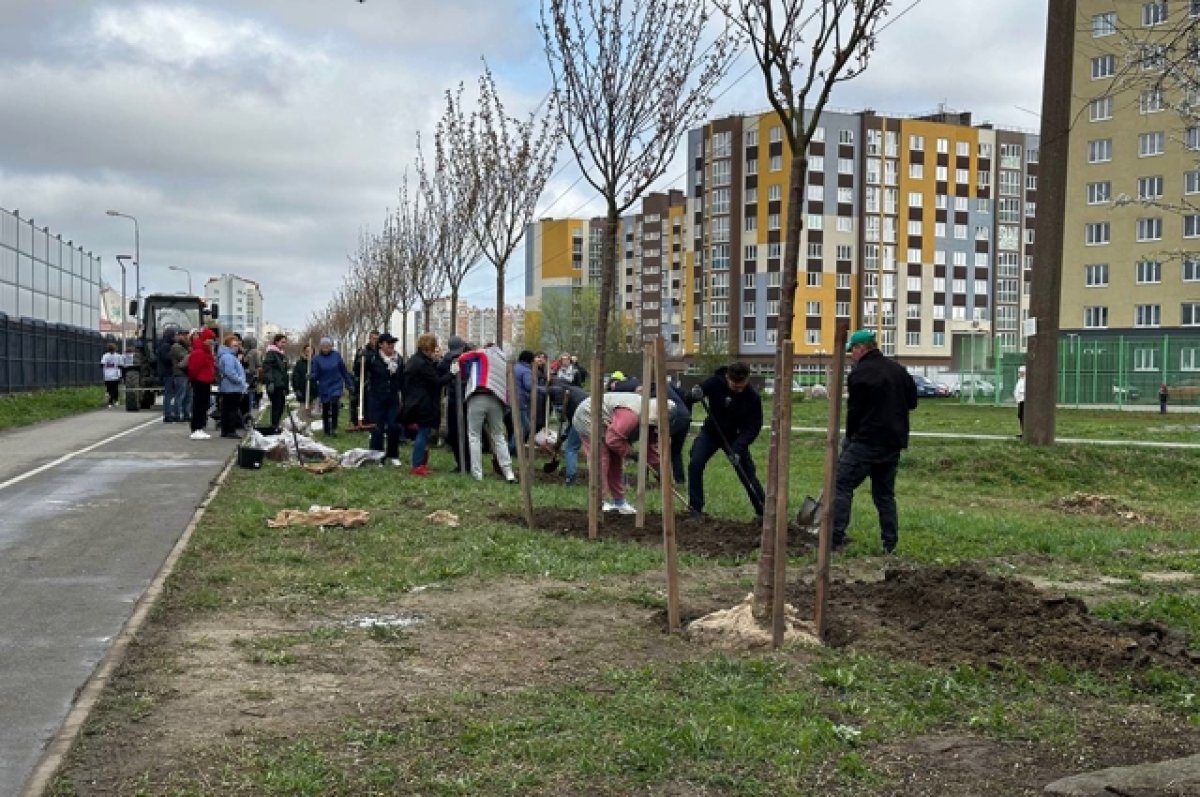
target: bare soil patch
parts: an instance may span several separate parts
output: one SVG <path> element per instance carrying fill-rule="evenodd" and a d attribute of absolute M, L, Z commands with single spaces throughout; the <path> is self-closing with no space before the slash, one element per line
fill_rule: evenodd
<path fill-rule="evenodd" d="M 1069 496 L 1059 498 L 1054 503 L 1055 508 L 1067 514 L 1083 514 L 1115 518 L 1133 523 L 1143 524 L 1152 522 L 1152 518 L 1142 513 L 1137 512 L 1114 497 L 1105 495 L 1076 492 Z"/>
<path fill-rule="evenodd" d="M 678 549 L 682 552 L 712 557 L 744 557 L 759 551 L 762 528 L 758 523 L 710 517 L 697 521 L 681 515 L 676 518 L 676 536 Z M 662 514 L 647 512 L 643 529 L 636 528 L 635 516 L 605 513 L 599 533 L 600 540 L 662 546 Z M 535 511 L 535 527 L 563 536 L 584 538 L 588 536 L 587 510 L 546 508 Z M 788 548 L 791 555 L 804 555 L 815 547 L 816 537 L 792 524 L 789 533 Z M 496 516 L 499 521 L 524 526 L 524 516 L 513 513 L 503 513 Z"/>

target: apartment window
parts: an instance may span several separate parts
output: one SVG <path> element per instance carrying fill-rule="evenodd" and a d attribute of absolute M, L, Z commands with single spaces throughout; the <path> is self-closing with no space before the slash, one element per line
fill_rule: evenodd
<path fill-rule="evenodd" d="M 756 302 L 752 301 L 743 302 L 743 317 L 751 318 L 757 316 L 756 306 Z"/>
<path fill-rule="evenodd" d="M 806 286 L 816 288 L 821 286 L 822 282 L 822 272 L 806 272 Z"/>
<path fill-rule="evenodd" d="M 949 141 L 945 138 L 938 138 L 936 141 L 936 149 L 939 154 L 948 154 L 949 150 Z"/>
<path fill-rule="evenodd" d="M 757 215 L 751 214 L 744 217 L 744 231 L 749 232 L 754 232 L 757 228 Z"/>
<path fill-rule="evenodd" d="M 1181 303 L 1181 326 L 1200 326 L 1200 302 Z"/>
<path fill-rule="evenodd" d="M 1182 280 L 1185 282 L 1200 282 L 1200 260 L 1189 258 L 1183 260 L 1182 267 Z"/>
<path fill-rule="evenodd" d="M 842 245 L 840 244 L 836 246 L 836 258 L 839 260 L 851 260 L 852 256 L 852 247 L 849 245 Z"/>
<path fill-rule="evenodd" d="M 911 276 L 907 278 L 907 290 L 910 292 L 920 292 L 922 288 L 922 279 L 918 276 Z"/>
<path fill-rule="evenodd" d="M 1162 176 L 1138 177 L 1138 200 L 1150 200 L 1160 198 L 1163 194 L 1163 180 Z"/>
<path fill-rule="evenodd" d="M 766 311 L 768 316 L 778 316 L 780 302 L 777 300 L 768 300 L 766 303 Z"/>
<path fill-rule="evenodd" d="M 852 232 L 852 218 L 843 216 L 838 216 L 836 220 L 836 229 L 840 232 Z"/>
<path fill-rule="evenodd" d="M 769 128 L 769 141 L 772 143 L 778 143 L 782 141 L 782 130 L 781 126 L 776 125 Z"/>
<path fill-rule="evenodd" d="M 1093 122 L 1107 120 L 1112 118 L 1113 104 L 1113 98 L 1108 96 L 1093 99 L 1089 104 L 1089 119 Z"/>
<path fill-rule="evenodd" d="M 713 157 L 730 157 L 732 153 L 732 135 L 731 131 L 724 131 L 712 135 L 712 151 Z"/>
<path fill-rule="evenodd" d="M 836 289 L 849 289 L 851 286 L 851 274 L 837 274 L 836 281 Z"/>
<path fill-rule="evenodd" d="M 712 185 L 719 186 L 729 185 L 730 181 L 730 162 L 727 160 L 720 160 L 712 162 Z"/>
<path fill-rule="evenodd" d="M 1109 283 L 1109 264 L 1090 264 L 1085 266 L 1085 287 L 1106 287 Z"/>
<path fill-rule="evenodd" d="M 1162 266 L 1161 262 L 1155 261 L 1138 261 L 1135 265 L 1136 284 L 1156 284 L 1161 282 L 1161 274 Z"/>
<path fill-rule="evenodd" d="M 952 292 L 956 294 L 961 294 L 965 295 L 966 291 L 966 279 L 954 279 L 952 282 Z"/>
<path fill-rule="evenodd" d="M 944 166 L 937 166 L 935 169 L 935 177 L 937 181 L 942 182 L 948 181 L 948 167 Z"/>
<path fill-rule="evenodd" d="M 1184 237 L 1191 238 L 1200 237 L 1200 215 L 1194 214 L 1190 214 L 1183 217 L 1184 227 Z"/>
<path fill-rule="evenodd" d="M 918 236 L 922 234 L 922 221 L 908 221 L 908 236 Z"/>
<path fill-rule="evenodd" d="M 919 151 L 923 151 L 924 147 L 924 137 L 919 135 L 911 135 L 909 144 L 910 150 Z"/>
<path fill-rule="evenodd" d="M 768 189 L 768 197 L 769 201 L 777 201 L 781 200 L 781 196 L 782 190 L 780 185 L 776 184 L 774 185 L 770 185 Z"/>
<path fill-rule="evenodd" d="M 956 169 L 956 183 L 963 185 L 969 184 L 970 179 L 970 174 L 968 169 Z"/>
<path fill-rule="evenodd" d="M 920 332 L 906 332 L 906 346 L 911 347 L 919 347 L 920 343 Z"/>
<path fill-rule="evenodd" d="M 1102 205 L 1112 201 L 1112 184 L 1107 179 L 1102 182 L 1088 182 L 1087 187 L 1087 204 L 1094 205 Z M 1009 202 L 1020 203 L 1020 199 L 1001 199 L 1000 202 L 1001 221 L 1007 221 L 1004 217 L 1004 203 Z M 1015 223 L 1015 217 L 1012 221 Z"/>
<path fill-rule="evenodd" d="M 1108 306 L 1090 306 L 1084 308 L 1084 328 L 1107 328 L 1108 324 Z"/>
<path fill-rule="evenodd" d="M 811 242 L 808 244 L 807 255 L 809 259 L 821 259 L 823 256 L 823 244 L 819 242 Z"/>
<path fill-rule="evenodd" d="M 809 173 L 820 172 L 825 172 L 824 156 L 809 155 Z"/>
<path fill-rule="evenodd" d="M 1133 350 L 1133 371 L 1147 371 L 1152 372 L 1158 370 L 1157 365 L 1157 350 L 1152 348 L 1138 348 Z"/>
<path fill-rule="evenodd" d="M 769 169 L 772 172 L 777 172 L 782 170 L 782 155 L 770 156 Z"/>
<path fill-rule="evenodd" d="M 1088 159 L 1089 163 L 1095 163 L 1111 161 L 1112 157 L 1112 139 L 1098 139 L 1088 141 Z M 1142 154 L 1157 154 L 1143 151 Z M 1161 153 L 1161 146 L 1158 152 Z"/>
<path fill-rule="evenodd" d="M 809 201 L 820 202 L 824 202 L 824 187 L 819 185 L 809 185 L 806 190 L 806 194 Z"/>
<path fill-rule="evenodd" d="M 749 290 L 754 290 L 756 283 L 756 275 L 752 273 L 750 274 L 743 274 L 743 288 Z"/>
<path fill-rule="evenodd" d="M 1109 12 L 1092 16 L 1092 36 L 1096 38 L 1112 35 L 1116 33 L 1116 28 L 1117 16 L 1115 12 Z"/>
<path fill-rule="evenodd" d="M 912 179 L 923 179 L 923 164 L 915 163 L 910 163 L 909 168 L 909 177 Z"/>
<path fill-rule="evenodd" d="M 749 205 L 757 203 L 757 188 L 745 188 L 743 199 L 745 204 Z"/>
<path fill-rule="evenodd" d="M 806 316 L 811 317 L 821 317 L 821 301 L 806 301 Z"/>
<path fill-rule="evenodd" d="M 1160 88 L 1155 87 L 1141 91 L 1139 99 L 1139 109 L 1140 113 L 1144 114 L 1160 112 L 1164 109 L 1164 101 L 1162 92 Z"/>
<path fill-rule="evenodd" d="M 756 339 L 757 335 L 755 329 L 745 329 L 743 332 L 743 339 L 742 341 L 743 345 L 756 345 Z"/>
<path fill-rule="evenodd" d="M 946 342 L 945 336 L 945 332 L 936 332 L 936 330 L 933 334 L 933 347 L 944 347 Z"/>
<path fill-rule="evenodd" d="M 757 158 L 748 158 L 745 163 L 745 173 L 748 175 L 753 175 L 757 174 Z"/>
<path fill-rule="evenodd" d="M 846 301 L 840 301 L 835 303 L 835 315 L 840 318 L 847 317 L 850 315 L 850 302 Z"/>
<path fill-rule="evenodd" d="M 956 155 L 959 157 L 969 157 L 970 151 L 970 143 L 967 141 L 956 141 Z"/>
<path fill-rule="evenodd" d="M 710 203 L 710 209 L 713 214 L 728 214 L 730 205 L 730 188 L 720 188 L 712 191 Z"/>
<path fill-rule="evenodd" d="M 838 158 L 838 173 L 848 175 L 854 173 L 854 163 L 853 159 L 847 158 Z"/>
<path fill-rule="evenodd" d="M 1200 348 L 1181 348 L 1180 367 L 1182 371 L 1195 371 L 1200 370 Z"/>
<path fill-rule="evenodd" d="M 744 261 L 747 263 L 754 263 L 757 259 L 757 244 L 744 245 Z"/>
<path fill-rule="evenodd" d="M 1152 26 L 1166 23 L 1168 18 L 1168 4 L 1166 0 L 1157 0 L 1159 1 L 1146 3 L 1142 7 L 1142 24 L 1145 26 Z"/>
<path fill-rule="evenodd" d="M 1098 56 L 1091 58 L 1091 73 L 1092 79 L 1101 79 L 1114 77 L 1116 73 L 1116 57 L 1112 54 Z"/>
<path fill-rule="evenodd" d="M 768 259 L 776 259 L 782 257 L 782 244 L 779 242 L 768 243 Z"/>
<path fill-rule="evenodd" d="M 1160 326 L 1161 320 L 1161 306 L 1156 304 L 1140 304 L 1135 306 L 1134 322 L 1135 327 L 1156 327 Z"/>
<path fill-rule="evenodd" d="M 1025 182 L 1027 191 L 1037 191 L 1037 175 L 1027 175 Z"/>
<path fill-rule="evenodd" d="M 1157 132 L 1141 133 L 1138 138 L 1139 144 L 1139 157 L 1145 157 L 1164 154 L 1165 137 L 1162 131 Z M 1104 160 L 1111 160 L 1111 141 L 1109 141 L 1110 150 L 1110 157 Z"/>
<path fill-rule="evenodd" d="M 1200 149 L 1200 127 L 1190 127 L 1186 129 L 1185 140 L 1185 145 L 1188 150 L 1196 150 Z"/>
<path fill-rule="evenodd" d="M 853 188 L 845 188 L 839 187 L 837 190 L 837 198 L 839 204 L 851 204 L 853 201 Z"/>
<path fill-rule="evenodd" d="M 780 230 L 780 214 L 776 213 L 768 215 L 768 230 Z"/>
<path fill-rule="evenodd" d="M 1195 194 L 1200 193 L 1200 170 L 1192 170 L 1184 173 L 1184 194 Z"/>
<path fill-rule="evenodd" d="M 1137 241 L 1147 241 L 1160 240 L 1162 237 L 1162 218 L 1142 218 L 1137 220 L 1136 227 Z"/>
<path fill-rule="evenodd" d="M 1101 245 L 1108 244 L 1110 240 L 1110 226 L 1108 222 L 1102 222 L 1098 223 L 1087 223 L 1085 226 L 1085 240 L 1087 245 Z"/>
<path fill-rule="evenodd" d="M 1138 65 L 1142 71 L 1163 71 L 1166 61 L 1166 49 L 1164 45 L 1146 45 L 1141 47 L 1138 57 Z"/>
<path fill-rule="evenodd" d="M 811 141 L 815 142 L 824 142 L 826 138 L 825 129 L 823 126 L 815 128 Z"/>
<path fill-rule="evenodd" d="M 839 144 L 854 144 L 854 131 L 850 129 L 844 129 L 839 131 Z"/>
<path fill-rule="evenodd" d="M 991 159 L 993 150 L 992 144 L 987 142 L 980 142 L 978 146 L 978 157 L 982 159 Z"/>
<path fill-rule="evenodd" d="M 805 329 L 805 343 L 808 345 L 819 345 L 821 341 L 821 331 L 818 329 Z"/>
<path fill-rule="evenodd" d="M 744 138 L 745 146 L 750 147 L 758 145 L 758 128 L 746 130 Z"/>

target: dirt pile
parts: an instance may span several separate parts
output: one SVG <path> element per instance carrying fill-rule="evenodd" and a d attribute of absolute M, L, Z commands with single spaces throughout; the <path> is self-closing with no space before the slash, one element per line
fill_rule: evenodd
<path fill-rule="evenodd" d="M 1122 503 L 1112 496 L 1076 492 L 1071 495 L 1060 498 L 1054 504 L 1055 508 L 1065 513 L 1072 514 L 1087 514 L 1101 516 L 1109 516 L 1136 523 L 1145 523 L 1149 521 L 1148 517 L 1135 511 Z"/>
<path fill-rule="evenodd" d="M 831 645 L 932 665 L 969 664 L 999 667 L 1008 660 L 1030 668 L 1049 663 L 1090 670 L 1113 671 L 1137 669 L 1156 664 L 1173 668 L 1200 669 L 1200 651 L 1189 648 L 1186 640 L 1155 623 L 1116 624 L 1091 616 L 1082 600 L 1064 595 L 1040 592 L 1028 582 L 992 576 L 972 566 L 941 568 L 889 569 L 881 582 L 836 583 L 831 591 L 829 641 Z M 797 605 L 811 605 L 808 589 L 792 598 Z"/>
<path fill-rule="evenodd" d="M 742 557 L 754 554 L 760 547 L 761 527 L 758 523 L 708 517 L 702 520 L 692 520 L 681 514 L 675 519 L 678 551 L 713 557 Z M 635 528 L 635 516 L 606 513 L 598 536 L 603 540 L 662 546 L 661 516 L 657 513 L 647 513 L 644 529 Z M 586 510 L 539 508 L 535 511 L 535 527 L 568 537 L 587 537 L 588 523 Z M 803 555 L 815 547 L 816 537 L 792 525 L 787 546 L 791 555 Z M 505 512 L 496 516 L 498 520 L 515 525 L 525 526 L 523 515 Z"/>

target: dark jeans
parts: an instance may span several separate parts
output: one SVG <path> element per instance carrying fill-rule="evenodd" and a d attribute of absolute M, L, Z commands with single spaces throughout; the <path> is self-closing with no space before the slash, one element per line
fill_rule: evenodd
<path fill-rule="evenodd" d="M 337 431 L 339 411 L 340 407 L 340 395 L 328 401 L 322 401 L 321 405 L 323 428 L 324 434 L 330 434 Z"/>
<path fill-rule="evenodd" d="M 1025 401 L 1020 401 L 1017 406 L 1017 415 L 1019 423 L 1020 428 L 1023 434 L 1023 423 L 1024 419 Z"/>
<path fill-rule="evenodd" d="M 286 407 L 287 387 L 281 387 L 269 390 L 267 394 L 271 405 L 270 426 L 278 428 Z"/>
<path fill-rule="evenodd" d="M 434 427 L 420 426 L 417 430 L 413 445 L 411 456 L 411 463 L 413 468 L 426 464 L 429 441 L 435 431 Z"/>
<path fill-rule="evenodd" d="M 401 428 L 398 421 L 400 409 L 399 396 L 393 395 L 385 398 L 369 397 L 364 409 L 368 417 L 374 419 L 374 425 L 370 433 L 369 449 L 385 452 L 385 458 L 398 459 Z M 386 436 L 386 450 L 383 448 Z"/>
<path fill-rule="evenodd" d="M 684 477 L 683 452 L 687 435 L 690 431 L 691 421 L 690 415 L 678 413 L 670 419 L 669 430 L 671 439 L 670 453 L 673 481 L 677 484 L 683 483 Z"/>
<path fill-rule="evenodd" d="M 703 478 L 704 470 L 709 460 L 722 449 L 718 436 L 703 427 L 695 440 L 691 449 L 687 480 L 690 506 L 693 511 L 702 511 L 704 507 L 704 493 Z M 747 449 L 738 450 L 733 451 L 740 457 L 738 477 L 750 500 L 756 515 L 762 515 L 765 498 L 763 487 L 757 478 L 755 465 Z"/>
<path fill-rule="evenodd" d="M 209 409 L 211 394 L 211 385 L 203 382 L 191 381 L 192 409 L 190 429 L 194 432 L 205 429 L 207 422 L 207 414 Z"/>
<path fill-rule="evenodd" d="M 220 430 L 222 435 L 235 434 L 242 425 L 242 404 L 245 394 L 238 392 L 219 393 L 220 401 Z"/>
<path fill-rule="evenodd" d="M 115 405 L 118 401 L 118 392 L 119 380 L 106 380 L 105 385 L 107 392 L 107 397 L 109 405 Z"/>
<path fill-rule="evenodd" d="M 173 377 L 168 374 L 163 380 L 163 418 L 167 421 L 173 421 L 177 416 L 176 396 L 177 394 L 177 385 Z"/>
<path fill-rule="evenodd" d="M 871 493 L 878 513 L 882 540 L 885 550 L 893 550 L 898 540 L 898 516 L 894 491 L 900 455 L 900 451 L 848 440 L 843 445 L 837 468 L 833 514 L 833 528 L 832 545 L 840 545 L 845 539 L 845 534 L 850 518 L 854 491 L 869 475 L 871 479 Z"/>
<path fill-rule="evenodd" d="M 465 418 L 465 409 L 458 401 L 453 383 L 447 391 L 448 395 L 446 405 L 447 414 L 446 419 L 446 443 L 451 449 L 454 457 L 456 470 L 462 471 L 463 460 L 469 461 L 469 456 L 465 456 L 466 436 L 467 425 Z M 460 429 L 462 436 L 460 441 Z"/>

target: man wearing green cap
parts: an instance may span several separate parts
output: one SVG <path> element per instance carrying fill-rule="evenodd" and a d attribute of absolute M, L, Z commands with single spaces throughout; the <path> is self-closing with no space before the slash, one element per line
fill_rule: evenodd
<path fill-rule="evenodd" d="M 835 551 L 843 551 L 850 541 L 844 534 L 849 523 L 854 491 L 869 475 L 871 479 L 871 492 L 879 517 L 883 547 L 886 553 L 893 553 L 898 540 L 898 519 L 894 491 L 895 481 L 901 451 L 907 447 L 909 434 L 909 413 L 918 406 L 916 384 L 906 369 L 880 352 L 873 331 L 861 328 L 850 337 L 847 348 L 855 364 L 848 379 L 848 404 L 845 436 L 836 474 L 832 543 Z"/>

